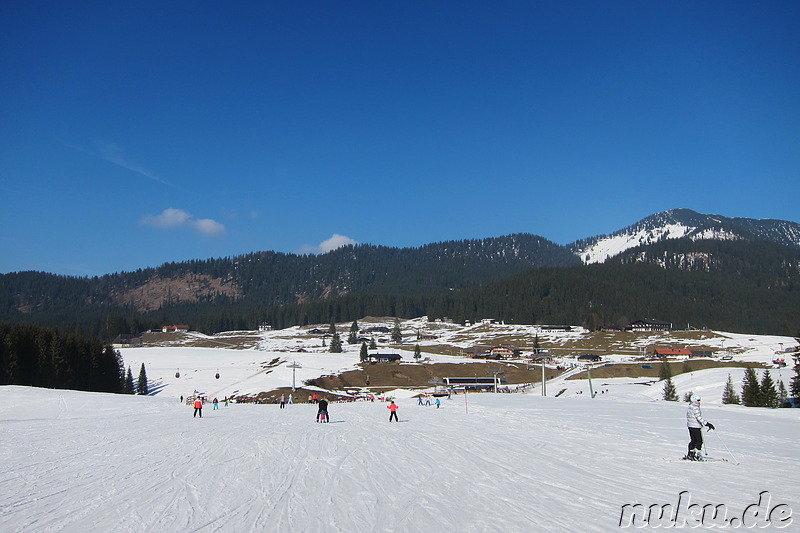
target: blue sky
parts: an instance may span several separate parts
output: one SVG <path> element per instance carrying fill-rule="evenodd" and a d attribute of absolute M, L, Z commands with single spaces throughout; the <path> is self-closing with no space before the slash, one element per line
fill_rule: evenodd
<path fill-rule="evenodd" d="M 0 6 L 0 177 L 4 202 L 0 215 L 0 272 L 35 270 L 78 276 L 93 276 L 186 260 L 240 255 L 254 251 L 319 252 L 348 241 L 403 247 L 528 231 L 560 244 L 620 229 L 654 213 L 680 207 L 729 216 L 800 220 L 800 1 L 709 1 L 335 2 L 114 2 L 51 2 L 6 0 Z"/>

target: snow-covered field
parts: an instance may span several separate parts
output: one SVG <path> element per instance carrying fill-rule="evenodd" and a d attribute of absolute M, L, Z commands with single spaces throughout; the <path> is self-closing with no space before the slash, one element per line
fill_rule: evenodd
<path fill-rule="evenodd" d="M 676 376 L 679 393 L 692 389 L 704 395 L 703 414 L 718 430 L 705 433 L 708 455 L 730 460 L 703 464 L 664 461 L 686 453 L 685 403 L 661 402 L 661 385 L 622 379 L 595 381 L 596 399 L 589 398 L 587 381 L 552 380 L 544 398 L 539 387 L 526 394 L 460 394 L 444 400 L 441 408 L 419 406 L 409 391 L 396 391 L 401 422 L 390 424 L 385 402 L 332 403 L 330 424 L 314 423 L 315 407 L 304 403 L 287 406 L 236 404 L 214 410 L 208 403 L 200 420 L 178 397 L 197 390 L 211 396 L 291 385 L 291 371 L 282 364 L 266 373 L 259 363 L 279 358 L 302 361 L 296 381 L 354 366 L 358 354 L 321 354 L 177 347 L 125 349 L 125 360 L 136 372 L 143 361 L 157 392 L 152 396 L 128 396 L 0 386 L 0 531 L 5 532 L 269 532 L 614 531 L 624 526 L 673 526 L 722 525 L 722 520 L 800 531 L 800 472 L 797 443 L 800 436 L 800 409 L 759 409 L 719 404 L 728 371 L 714 369 Z M 700 516 L 705 505 L 725 505 L 726 516 Z M 648 507 L 671 505 L 661 523 L 653 513 L 645 524 Z M 634 516 L 631 504 L 643 505 Z M 781 370 L 788 386 L 789 369 Z"/>
<path fill-rule="evenodd" d="M 344 344 L 345 353 L 329 353 L 321 344 L 321 339 L 306 336 L 303 329 L 297 327 L 267 332 L 231 332 L 210 337 L 194 333 L 175 345 L 158 347 L 126 348 L 121 350 L 125 364 L 131 368 L 134 378 L 138 377 L 140 367 L 144 362 L 151 391 L 158 396 L 185 397 L 200 393 L 208 398 L 256 394 L 284 387 L 301 387 L 305 380 L 353 369 L 358 366 L 360 345 Z M 544 343 L 559 345 L 575 341 L 588 333 L 580 327 L 569 331 L 542 331 L 538 326 L 494 324 L 490 326 L 478 324 L 470 327 L 448 324 L 431 325 L 423 317 L 403 322 L 403 330 L 408 333 L 433 327 L 438 337 L 435 341 L 409 341 L 405 350 L 390 348 L 379 350 L 399 353 L 405 363 L 413 362 L 413 344 L 421 344 L 427 362 L 481 362 L 457 354 L 476 345 L 490 345 L 508 338 L 533 339 L 535 335 Z M 724 332 L 707 332 L 702 344 L 733 353 L 736 360 L 770 363 L 775 357 L 775 351 L 795 347 L 798 341 L 791 337 L 750 335 Z M 603 353 L 604 362 L 628 362 L 645 348 L 659 343 L 669 345 L 673 342 L 669 333 L 630 338 L 627 354 Z M 435 355 L 425 351 L 428 345 L 451 345 L 453 355 Z M 727 376 L 725 371 L 714 394 L 707 401 L 720 403 L 722 392 Z M 587 382 L 566 382 L 570 392 L 588 391 Z M 773 371 L 775 380 L 783 378 L 787 387 L 790 370 Z M 191 347 L 193 339 L 220 346 L 216 348 Z M 741 380 L 741 372 L 733 371 L 731 376 L 739 389 Z M 681 378 L 677 378 L 679 394 L 687 391 Z M 644 396 L 654 399 L 652 389 L 641 391 Z M 339 331 L 346 331 L 348 324 L 339 324 Z M 250 346 L 245 349 L 228 348 L 233 345 Z M 296 363 L 300 366 L 293 369 L 289 365 Z M 381 325 L 391 326 L 391 320 Z M 791 357 L 786 356 L 787 361 L 791 366 Z"/>

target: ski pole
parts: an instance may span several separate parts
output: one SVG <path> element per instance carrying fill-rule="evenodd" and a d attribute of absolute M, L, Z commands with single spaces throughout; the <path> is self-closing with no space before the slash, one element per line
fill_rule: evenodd
<path fill-rule="evenodd" d="M 720 441 L 725 448 L 731 456 L 734 462 L 734 464 L 739 465 L 740 463 L 725 443 L 721 438 L 717 432 L 715 431 Z"/>

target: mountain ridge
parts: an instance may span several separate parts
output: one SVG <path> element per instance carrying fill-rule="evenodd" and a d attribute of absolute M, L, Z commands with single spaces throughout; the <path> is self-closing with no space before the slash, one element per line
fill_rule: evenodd
<path fill-rule="evenodd" d="M 760 239 L 793 247 L 800 247 L 800 224 L 794 222 L 772 219 L 733 218 L 720 215 L 701 214 L 689 209 L 674 209 L 651 215 L 627 227 L 608 235 L 602 235 L 579 240 L 567 245 L 567 248 L 580 257 L 585 264 L 603 262 L 631 248 L 645 244 L 652 244 L 658 241 L 688 237 L 693 240 L 708 239 L 717 240 Z"/>
<path fill-rule="evenodd" d="M 433 243 L 414 248 L 396 248 L 366 244 L 348 245 L 320 255 L 301 255 L 264 251 L 233 257 L 164 264 L 158 267 L 91 278 L 78 278 L 33 272 L 0 274 L 0 321 L 41 323 L 51 325 L 77 322 L 107 335 L 167 323 L 193 321 L 198 330 L 252 329 L 266 320 L 275 326 L 324 321 L 333 317 L 377 315 L 398 316 L 448 316 L 474 319 L 490 311 L 509 320 L 519 319 L 508 306 L 494 301 L 497 291 L 476 291 L 511 277 L 514 281 L 498 290 L 522 312 L 521 293 L 542 300 L 549 291 L 560 296 L 546 309 L 535 308 L 540 320 L 583 321 L 588 313 L 570 300 L 586 298 L 578 292 L 561 291 L 562 285 L 571 283 L 596 293 L 587 280 L 604 287 L 602 298 L 611 298 L 613 290 L 591 271 L 572 269 L 607 262 L 604 275 L 621 285 L 627 282 L 617 271 L 634 266 L 637 280 L 644 262 L 664 270 L 690 272 L 723 272 L 728 283 L 735 283 L 737 272 L 731 265 L 744 265 L 753 281 L 791 289 L 799 269 L 796 257 L 800 247 L 800 224 L 786 221 L 727 218 L 680 209 L 654 214 L 611 235 L 594 237 L 563 246 L 536 235 L 521 233 L 489 238 Z M 727 304 L 735 305 L 734 296 L 707 279 L 703 290 L 723 291 Z M 672 291 L 667 284 L 647 293 L 651 299 Z M 549 271 L 548 276 L 514 277 L 525 271 Z M 780 292 L 782 310 L 791 308 L 792 298 Z M 466 294 L 466 299 L 448 303 L 447 294 Z M 773 296 L 747 288 L 748 293 L 762 299 Z M 673 284 L 685 284 L 685 277 L 669 276 Z M 740 243 L 732 248 L 711 245 L 723 242 Z"/>

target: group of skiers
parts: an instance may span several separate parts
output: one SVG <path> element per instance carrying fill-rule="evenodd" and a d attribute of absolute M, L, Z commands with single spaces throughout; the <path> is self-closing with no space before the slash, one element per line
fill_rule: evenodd
<path fill-rule="evenodd" d="M 427 395 L 422 395 L 418 396 L 418 405 L 422 405 L 429 406 L 431 405 L 431 396 L 426 394 Z M 437 396 L 435 399 L 435 404 L 438 409 L 441 405 L 441 401 Z M 448 393 L 448 398 L 450 397 Z M 424 397 L 424 401 L 423 403 L 423 399 Z"/>
<path fill-rule="evenodd" d="M 205 401 L 205 397 L 197 396 L 193 402 L 194 412 L 193 417 L 197 417 L 198 413 L 200 418 L 202 418 L 202 411 Z M 215 410 L 219 409 L 219 400 L 215 397 L 212 402 L 214 411 Z M 228 400 L 229 399 L 225 398 L 225 405 L 228 406 Z M 181 396 L 181 402 L 183 402 L 183 396 Z"/>
<path fill-rule="evenodd" d="M 688 446 L 688 454 L 682 459 L 696 461 L 703 461 L 702 451 L 703 445 L 702 426 L 709 430 L 715 430 L 715 426 L 703 418 L 700 407 L 701 397 L 692 393 L 686 415 L 687 423 L 690 439 Z M 318 407 L 316 422 L 329 423 L 330 419 L 328 408 L 329 403 L 325 398 L 319 399 L 315 393 L 312 403 L 316 403 Z M 392 400 L 386 408 L 390 410 L 389 421 L 399 421 L 397 413 L 398 405 Z M 194 402 L 194 412 L 193 417 L 202 417 L 203 399 L 198 396 Z M 218 409 L 218 400 L 215 396 L 213 400 L 213 409 Z M 284 408 L 286 403 L 281 395 L 280 407 Z M 436 406 L 440 408 L 440 401 L 436 397 Z M 288 403 L 293 404 L 291 394 L 288 399 Z M 423 405 L 422 397 L 419 397 L 419 405 Z M 430 406 L 430 401 L 426 404 Z"/>

